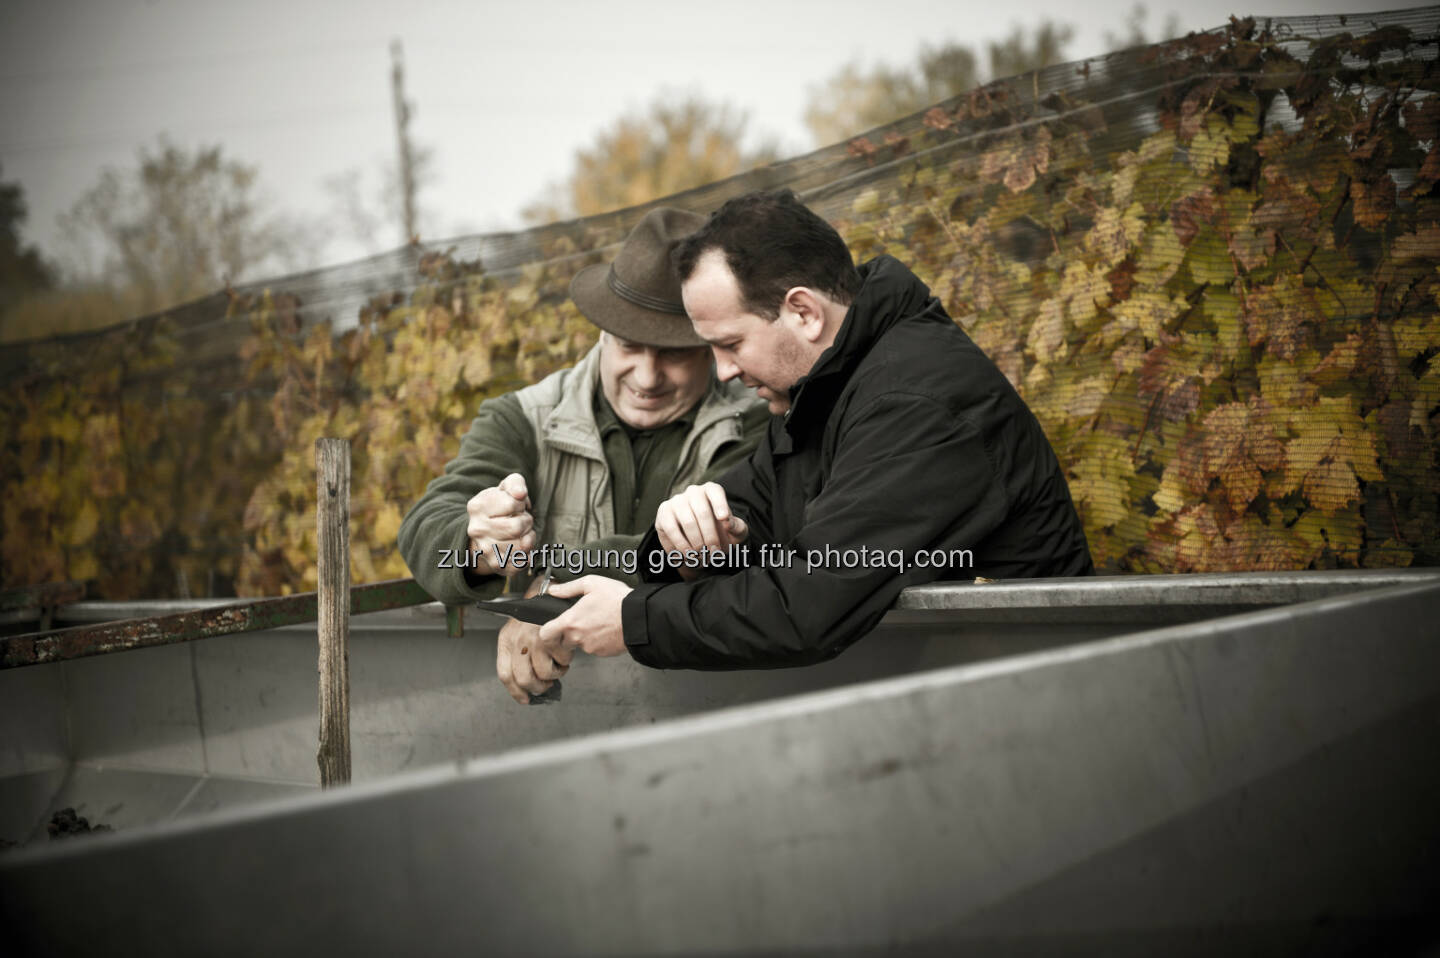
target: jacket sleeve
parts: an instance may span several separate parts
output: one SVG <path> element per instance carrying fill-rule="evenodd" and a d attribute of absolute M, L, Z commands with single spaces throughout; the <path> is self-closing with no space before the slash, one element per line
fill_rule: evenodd
<path fill-rule="evenodd" d="M 733 512 L 746 521 L 751 531 L 750 536 L 758 541 L 769 541 L 771 537 L 770 513 L 772 494 L 769 478 L 773 473 L 771 461 L 769 430 L 772 418 L 764 405 L 759 405 L 758 411 L 753 407 L 745 416 L 746 454 L 732 457 L 730 467 L 714 479 L 725 489 L 728 502 Z"/>
<path fill-rule="evenodd" d="M 828 482 L 806 504 L 794 540 L 783 544 L 790 563 L 754 562 L 741 572 L 686 582 L 639 585 L 622 603 L 625 642 L 635 660 L 659 668 L 733 669 L 796 666 L 830 659 L 874 627 L 904 587 L 940 578 L 950 560 L 965 561 L 951 550 L 971 549 L 1003 520 L 1007 502 L 979 429 L 930 397 L 904 393 L 886 393 L 841 423 Z M 761 457 L 771 446 L 766 442 L 746 471 L 738 469 L 725 477 L 726 490 L 767 502 L 775 493 L 759 475 L 774 475 Z"/>
<path fill-rule="evenodd" d="M 398 548 L 415 579 L 428 594 L 445 604 L 462 604 L 498 594 L 504 583 L 500 576 L 475 577 L 446 557 L 464 555 L 469 548 L 467 502 L 479 491 L 497 485 L 507 474 L 519 472 L 531 485 L 538 458 L 533 431 L 513 393 L 483 402 L 461 444 L 459 453 L 445 468 L 445 473 L 430 482 L 420 500 L 407 512 L 398 535 Z"/>

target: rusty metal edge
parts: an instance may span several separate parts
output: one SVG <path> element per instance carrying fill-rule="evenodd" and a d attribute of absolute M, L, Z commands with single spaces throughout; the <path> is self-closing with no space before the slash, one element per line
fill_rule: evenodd
<path fill-rule="evenodd" d="M 231 634 L 269 629 L 318 619 L 316 593 L 312 592 L 277 598 L 251 600 L 222 607 L 32 633 L 0 639 L 0 669 L 24 667 Z M 351 587 L 350 613 L 359 614 L 426 603 L 434 600 L 412 579 L 401 579 Z"/>

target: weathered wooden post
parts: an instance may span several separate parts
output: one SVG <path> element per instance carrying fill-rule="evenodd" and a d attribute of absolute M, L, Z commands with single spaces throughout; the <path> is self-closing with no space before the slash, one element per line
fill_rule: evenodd
<path fill-rule="evenodd" d="M 349 719 L 348 644 L 350 566 L 348 544 L 349 492 L 351 467 L 349 440 L 322 437 L 316 440 L 318 581 L 317 588 L 319 655 L 319 701 L 320 717 L 318 761 L 322 788 L 350 782 L 351 774 Z"/>

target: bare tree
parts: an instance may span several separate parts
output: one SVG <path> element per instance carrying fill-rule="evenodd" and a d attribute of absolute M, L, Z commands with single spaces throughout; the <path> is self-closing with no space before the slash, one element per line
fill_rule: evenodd
<path fill-rule="evenodd" d="M 4 312 L 26 296 L 53 288 L 55 279 L 53 270 L 34 247 L 23 247 L 18 231 L 28 215 L 22 191 L 19 183 L 0 183 L 0 313 Z"/>
<path fill-rule="evenodd" d="M 1107 49 L 1112 51 L 1142 46 L 1176 37 L 1180 34 L 1180 21 L 1172 11 L 1161 25 L 1157 36 L 1151 37 L 1145 27 L 1149 12 L 1143 3 L 1137 3 L 1128 14 L 1124 26 L 1124 33 L 1117 34 L 1107 30 L 1104 35 Z"/>
<path fill-rule="evenodd" d="M 742 146 L 748 121 L 744 114 L 693 96 L 684 98 L 662 97 L 643 110 L 622 116 L 599 134 L 590 146 L 577 151 L 571 176 L 521 211 L 528 222 L 539 223 L 628 207 L 724 178 L 779 158 L 776 148 L 767 143 L 750 150 Z"/>
<path fill-rule="evenodd" d="M 970 48 L 951 42 L 936 48 L 922 47 L 914 63 L 901 69 L 880 65 L 867 71 L 853 61 L 809 93 L 805 119 L 817 146 L 841 141 L 970 90 L 989 79 L 1016 75 L 1062 62 L 1073 33 L 1071 27 L 1045 22 L 1028 35 L 1017 27 L 1005 41 L 987 44 L 988 72 L 980 69 L 980 56 Z"/>
<path fill-rule="evenodd" d="M 61 218 L 62 233 L 73 257 L 78 279 L 126 290 L 141 311 L 159 310 L 214 291 L 228 283 L 293 269 L 317 238 L 313 230 L 271 212 L 257 189 L 257 168 L 225 157 L 220 146 L 201 147 L 190 153 L 162 137 L 153 151 L 141 148 L 137 169 L 105 169 L 95 184 Z"/>

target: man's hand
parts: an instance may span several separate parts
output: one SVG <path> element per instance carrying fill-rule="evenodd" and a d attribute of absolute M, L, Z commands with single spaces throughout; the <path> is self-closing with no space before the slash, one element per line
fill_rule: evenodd
<path fill-rule="evenodd" d="M 476 554 L 472 566 L 479 575 L 505 574 L 508 570 L 499 563 L 498 555 L 505 555 L 508 547 L 517 552 L 527 552 L 535 548 L 534 522 L 529 510 L 531 506 L 525 480 L 519 473 L 512 473 L 504 478 L 499 485 L 482 490 L 467 502 L 468 523 L 467 532 L 472 552 Z"/>
<path fill-rule="evenodd" d="M 621 603 L 632 588 L 623 583 L 603 576 L 588 575 L 573 581 L 551 585 L 548 594 L 563 598 L 582 597 L 573 607 L 539 628 L 540 644 L 546 654 L 556 661 L 568 665 L 574 650 L 578 649 L 596 656 L 614 656 L 626 653 L 621 618 Z"/>
<path fill-rule="evenodd" d="M 544 649 L 539 640 L 539 627 L 510 618 L 498 633 L 496 667 L 498 676 L 512 697 L 521 704 L 529 704 L 532 696 L 543 695 L 568 669 L 570 659 L 568 653 L 562 661 L 554 660 Z M 525 593 L 527 598 L 542 592 L 543 584 L 539 579 L 531 582 Z"/>
<path fill-rule="evenodd" d="M 498 633 L 496 667 L 498 676 L 512 697 L 521 704 L 529 704 L 531 695 L 542 695 L 568 668 L 568 663 L 563 665 L 555 661 L 544 649 L 539 639 L 540 627 L 510 618 Z"/>
<path fill-rule="evenodd" d="M 662 503 L 657 512 L 655 526 L 660 545 L 667 551 L 677 550 L 681 552 L 720 549 L 743 542 L 748 537 L 748 528 L 743 520 L 732 514 L 723 487 L 713 481 L 700 486 L 693 485 Z M 697 569 L 681 567 L 678 572 L 685 580 L 693 580 L 699 574 Z"/>

